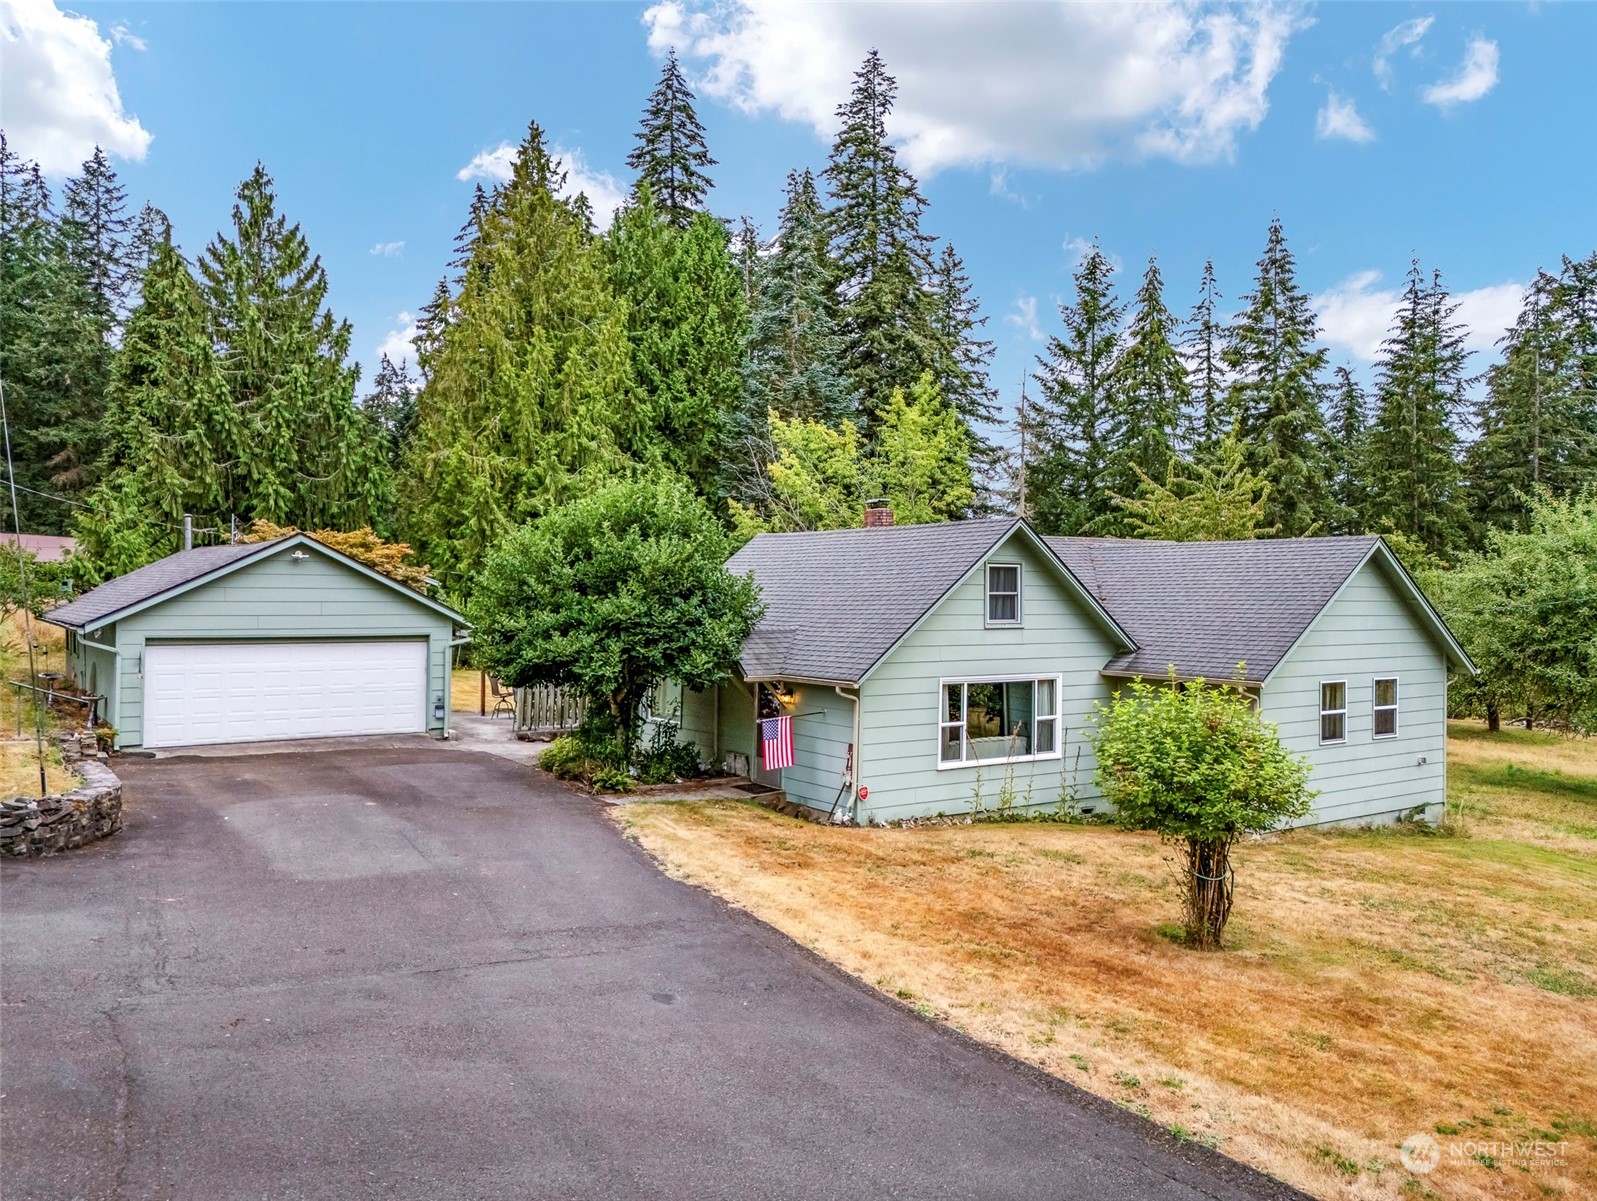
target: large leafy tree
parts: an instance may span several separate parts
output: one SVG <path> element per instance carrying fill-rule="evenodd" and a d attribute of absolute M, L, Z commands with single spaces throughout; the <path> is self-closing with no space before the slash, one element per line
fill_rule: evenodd
<path fill-rule="evenodd" d="M 1173 460 L 1184 451 L 1189 439 L 1187 424 L 1190 393 L 1186 367 L 1177 346 L 1177 321 L 1163 301 L 1162 278 L 1155 258 L 1150 255 L 1120 355 L 1114 365 L 1109 391 L 1108 422 L 1109 447 L 1104 466 L 1104 486 L 1116 496 L 1132 493 L 1142 478 L 1162 479 Z M 1117 513 L 1100 522 L 1100 532 L 1114 532 L 1119 525 Z"/>
<path fill-rule="evenodd" d="M 1426 583 L 1482 674 L 1475 680 L 1463 681 L 1465 697 L 1478 701 L 1495 730 L 1504 715 L 1522 717 L 1526 725 L 1549 724 L 1588 733 L 1597 728 L 1597 557 L 1597 486 L 1557 499 L 1544 492 L 1531 496 L 1526 530 L 1488 528 L 1483 551 L 1465 554 L 1451 571 L 1430 573 Z"/>
<path fill-rule="evenodd" d="M 1231 329 L 1223 357 L 1228 376 L 1227 407 L 1235 421 L 1236 433 L 1248 456 L 1248 467 L 1272 483 L 1269 519 L 1286 536 L 1304 535 L 1324 523 L 1332 514 L 1325 426 L 1322 408 L 1326 351 L 1316 344 L 1319 324 L 1296 280 L 1295 265 L 1279 218 L 1273 219 L 1252 291 L 1243 297 L 1246 307 Z"/>
<path fill-rule="evenodd" d="M 272 179 L 259 164 L 237 190 L 232 230 L 213 237 L 197 264 L 216 361 L 242 434 L 241 443 L 226 447 L 219 463 L 228 481 L 223 501 L 242 517 L 310 528 L 367 525 L 391 503 L 390 481 L 381 445 L 353 402 L 359 368 L 348 361 L 351 327 L 327 308 L 328 278 L 318 255 L 313 254 L 300 227 L 278 212 Z"/>
<path fill-rule="evenodd" d="M 1486 372 L 1486 389 L 1472 408 L 1478 434 L 1464 455 L 1469 507 L 1479 525 L 1524 529 L 1529 519 L 1529 500 L 1540 488 L 1560 496 L 1597 477 L 1597 256 L 1581 262 L 1566 260 L 1558 277 L 1540 270 L 1527 289 L 1519 316 L 1499 343 L 1503 358 Z"/>
<path fill-rule="evenodd" d="M 470 607 L 480 661 L 498 677 L 517 686 L 552 684 L 576 689 L 587 699 L 590 711 L 605 714 L 623 763 L 636 740 L 642 702 L 661 680 L 670 679 L 695 689 L 724 682 L 763 609 L 752 576 L 736 578 L 724 566 L 733 548 L 721 525 L 687 482 L 668 476 L 611 483 L 508 533 L 488 557 Z"/>
<path fill-rule="evenodd" d="M 1121 341 L 1121 324 L 1125 306 L 1114 296 L 1114 267 L 1095 243 L 1081 259 L 1074 273 L 1075 299 L 1060 305 L 1064 334 L 1052 336 L 1035 377 L 1040 392 L 1026 421 L 1038 448 L 1030 457 L 1027 482 L 1029 505 L 1041 529 L 1051 534 L 1075 534 L 1092 531 L 1098 521 L 1113 518 L 1112 495 L 1106 487 L 1106 474 L 1114 433 L 1112 392 Z"/>
<path fill-rule="evenodd" d="M 1455 319 L 1458 305 L 1450 299 L 1437 272 L 1427 279 L 1416 260 L 1411 267 L 1402 299 L 1379 359 L 1375 414 L 1363 439 L 1366 519 L 1375 528 L 1390 528 L 1417 540 L 1433 553 L 1444 552 L 1463 538 L 1464 514 L 1459 493 L 1460 472 L 1455 417 L 1464 404 L 1464 329 Z"/>
<path fill-rule="evenodd" d="M 1135 494 L 1115 496 L 1128 534 L 1136 537 L 1175 541 L 1211 541 L 1246 540 L 1269 536 L 1276 531 L 1265 523 L 1270 484 L 1247 469 L 1242 448 L 1232 435 L 1222 438 L 1203 458 L 1193 461 L 1173 457 L 1162 481 L 1141 473 Z"/>
<path fill-rule="evenodd" d="M 935 327 L 936 303 L 926 284 L 931 275 L 930 240 L 919 228 L 926 203 L 912 174 L 900 163 L 885 131 L 898 86 L 873 49 L 855 75 L 851 98 L 837 109 L 839 127 L 824 175 L 834 202 L 825 222 L 835 267 L 847 371 L 860 397 L 869 432 L 874 435 L 877 415 L 896 387 L 909 388 L 926 371 L 938 371 L 940 341 Z"/>
<path fill-rule="evenodd" d="M 636 138 L 637 144 L 627 158 L 628 166 L 637 173 L 635 197 L 646 188 L 664 221 L 684 231 L 705 211 L 705 199 L 712 183 L 705 170 L 716 164 L 705 146 L 704 131 L 693 107 L 694 94 L 688 87 L 673 49 L 669 51 L 658 82 L 648 100 Z"/>
<path fill-rule="evenodd" d="M 926 524 L 965 517 L 975 496 L 967 432 L 928 374 L 907 392 L 896 388 L 884 410 L 878 438 L 872 446 L 864 443 L 855 424 L 846 421 L 834 426 L 800 417 L 786 419 L 773 410 L 768 415 L 770 453 L 746 501 L 732 500 L 733 525 L 742 538 L 767 530 L 782 532 L 858 527 L 866 499 L 885 498 L 900 524 Z"/>
<path fill-rule="evenodd" d="M 1198 949 L 1219 950 L 1232 907 L 1234 878 L 1229 853 L 1243 836 L 1267 832 L 1308 813 L 1313 794 L 1308 788 L 1309 764 L 1284 748 L 1274 727 L 1260 718 L 1253 698 L 1240 689 L 1199 680 L 1186 683 L 1130 681 L 1098 712 L 1090 735 L 1097 757 L 1096 780 L 1122 828 L 1154 831 L 1176 851 L 1181 872 L 1187 945 Z"/>
<path fill-rule="evenodd" d="M 680 228 L 655 204 L 648 183 L 641 183 L 635 198 L 619 215 L 605 243 L 612 288 L 625 307 L 631 367 L 639 407 L 637 424 L 621 445 L 637 461 L 659 459 L 691 480 L 706 497 L 716 495 L 724 478 L 722 452 L 743 388 L 741 371 L 747 319 L 742 282 L 723 224 L 701 211 Z"/>
<path fill-rule="evenodd" d="M 417 401 L 417 416 L 402 482 L 402 530 L 456 597 L 466 597 L 487 549 L 513 527 L 544 514 L 572 496 L 582 473 L 612 470 L 625 463 L 622 447 L 642 439 L 649 422 L 633 382 L 626 305 L 614 294 L 604 250 L 590 237 L 584 212 L 559 195 L 564 181 L 535 123 L 518 150 L 510 180 L 495 192 L 457 295 L 435 310 L 421 362 L 427 379 Z"/>

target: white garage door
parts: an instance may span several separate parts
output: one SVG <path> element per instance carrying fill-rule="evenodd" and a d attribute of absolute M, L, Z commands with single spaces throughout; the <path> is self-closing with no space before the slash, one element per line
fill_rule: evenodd
<path fill-rule="evenodd" d="M 425 731 L 427 642 L 418 640 L 219 643 L 147 646 L 144 656 L 144 746 L 153 747 Z"/>

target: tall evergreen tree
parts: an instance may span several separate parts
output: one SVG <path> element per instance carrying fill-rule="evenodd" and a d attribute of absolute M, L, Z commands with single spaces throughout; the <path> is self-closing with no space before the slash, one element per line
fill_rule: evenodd
<path fill-rule="evenodd" d="M 95 303 L 95 317 L 104 324 L 108 340 L 119 329 L 126 312 L 129 289 L 135 282 L 131 263 L 133 220 L 126 212 L 126 193 L 103 151 L 98 147 L 83 165 L 81 174 L 66 184 L 61 227 L 72 256 Z"/>
<path fill-rule="evenodd" d="M 233 515 L 250 516 L 240 462 L 270 449 L 255 444 L 245 413 L 232 403 L 210 334 L 205 299 L 186 262 L 167 238 L 157 245 L 141 278 L 140 301 L 130 314 L 109 392 L 103 477 L 76 518 L 75 532 L 97 575 L 119 575 L 180 548 L 182 514 L 194 515 L 200 528 L 224 528 Z"/>
<path fill-rule="evenodd" d="M 627 158 L 628 166 L 637 173 L 634 198 L 646 187 L 662 219 L 680 230 L 687 230 L 698 214 L 705 212 L 705 199 L 713 183 L 704 171 L 717 163 L 707 151 L 703 128 L 693 107 L 694 93 L 688 88 L 673 49 L 669 51 L 658 82 L 647 103 L 635 140 L 637 144 Z"/>
<path fill-rule="evenodd" d="M 1356 533 L 1365 529 L 1368 498 L 1365 483 L 1368 408 L 1363 390 L 1348 368 L 1344 366 L 1336 368 L 1331 410 L 1330 441 L 1332 473 L 1332 497 L 1335 507 L 1332 529 L 1338 533 Z"/>
<path fill-rule="evenodd" d="M 897 82 L 887 73 L 878 53 L 872 49 L 855 77 L 851 98 L 837 109 L 840 125 L 824 175 L 834 202 L 825 223 L 836 268 L 841 324 L 846 350 L 846 369 L 860 397 L 869 429 L 874 432 L 877 414 L 896 388 L 910 389 L 926 371 L 937 371 L 939 338 L 935 326 L 935 302 L 926 285 L 932 271 L 929 256 L 930 238 L 921 231 L 920 220 L 926 205 L 913 176 L 898 161 L 885 128 L 896 94 Z"/>
<path fill-rule="evenodd" d="M 768 259 L 761 265 L 748 336 L 744 369 L 748 409 L 759 417 L 772 408 L 786 418 L 802 417 L 831 425 L 856 415 L 857 401 L 840 367 L 844 350 L 837 329 L 821 203 L 811 171 L 790 172 L 778 233 Z"/>
<path fill-rule="evenodd" d="M 625 306 L 612 291 L 603 249 L 589 237 L 582 211 L 560 196 L 565 180 L 549 154 L 540 128 L 534 123 L 518 151 L 510 180 L 495 193 L 458 296 L 449 301 L 447 320 L 435 327 L 438 346 L 424 357 L 426 378 L 402 477 L 402 531 L 457 598 L 464 599 L 487 548 L 513 526 L 538 516 L 575 493 L 581 473 L 622 467 L 621 445 L 647 430 L 633 385 Z"/>
<path fill-rule="evenodd" d="M 1124 305 L 1115 298 L 1112 265 L 1095 242 L 1074 270 L 1075 301 L 1059 306 L 1065 334 L 1052 337 L 1035 376 L 1040 392 L 1026 423 L 1038 447 L 1029 457 L 1027 488 L 1029 506 L 1039 527 L 1051 535 L 1088 532 L 1114 512 L 1112 495 L 1106 486 L 1112 433 L 1114 370 L 1120 347 Z"/>
<path fill-rule="evenodd" d="M 1375 411 L 1365 439 L 1366 520 L 1376 528 L 1389 528 L 1419 541 L 1434 555 L 1458 546 L 1465 525 L 1459 492 L 1460 471 L 1455 417 L 1464 404 L 1464 328 L 1455 319 L 1458 305 L 1449 298 L 1437 271 L 1427 280 L 1416 260 L 1411 266 L 1403 297 L 1379 360 Z"/>
<path fill-rule="evenodd" d="M 405 446 L 413 430 L 416 416 L 416 397 L 418 381 L 411 375 L 405 361 L 396 364 L 383 352 L 374 378 L 372 390 L 360 402 L 361 411 L 377 429 L 390 467 L 397 471 L 401 463 Z"/>
<path fill-rule="evenodd" d="M 1108 390 L 1106 424 L 1109 448 L 1105 461 L 1104 486 L 1112 495 L 1133 496 L 1142 478 L 1163 479 L 1173 459 L 1183 452 L 1190 439 L 1187 426 L 1190 395 L 1186 368 L 1177 345 L 1177 321 L 1164 303 L 1162 277 L 1152 254 L 1136 296 L 1134 312 Z M 1115 509 L 1098 525 L 1099 533 L 1118 532 L 1123 524 L 1121 510 Z"/>
<path fill-rule="evenodd" d="M 110 352 L 94 295 L 51 208 L 51 195 L 37 165 L 15 156 L 0 133 L 0 373 L 11 430 L 20 519 L 25 529 L 51 534 L 66 531 L 71 499 L 90 483 L 89 469 L 97 451 Z"/>
<path fill-rule="evenodd" d="M 994 341 L 981 337 L 987 318 L 981 315 L 965 266 L 951 243 L 945 243 L 932 271 L 930 287 L 933 302 L 932 321 L 938 352 L 936 378 L 939 392 L 951 404 L 966 429 L 979 467 L 989 471 L 994 467 L 999 450 L 986 433 L 1000 421 L 997 393 L 989 378 L 994 351 Z"/>
<path fill-rule="evenodd" d="M 741 366 L 747 313 L 743 300 L 742 276 L 733 258 L 726 228 L 708 213 L 696 213 L 684 228 L 677 227 L 654 204 L 648 183 L 642 183 L 632 201 L 619 214 L 606 241 L 612 288 L 625 303 L 633 376 L 640 404 L 640 424 L 634 436 L 623 440 L 622 449 L 639 462 L 657 458 L 689 479 L 706 498 L 716 496 L 723 476 L 722 454 L 727 433 L 742 392 Z"/>
<path fill-rule="evenodd" d="M 229 487 L 240 516 L 304 528 L 353 528 L 373 522 L 387 508 L 390 482 L 381 446 L 353 403 L 358 369 L 347 362 L 352 327 L 325 307 L 329 282 L 319 257 L 313 254 L 299 226 L 278 213 L 270 175 L 259 164 L 237 190 L 230 231 L 214 237 L 197 263 L 213 343 L 229 399 L 245 428 L 247 438 L 227 467 L 237 477 Z"/>
<path fill-rule="evenodd" d="M 1468 503 L 1480 537 L 1490 527 L 1527 529 L 1531 501 L 1540 489 L 1562 496 L 1597 478 L 1597 334 L 1589 308 L 1594 288 L 1581 289 L 1581 265 L 1567 259 L 1560 277 L 1539 270 L 1526 291 L 1519 317 L 1499 342 L 1503 358 L 1486 372 L 1486 389 L 1472 408 L 1477 435 L 1465 454 Z M 1588 275 L 1597 267 L 1596 254 L 1586 265 Z"/>
<path fill-rule="evenodd" d="M 1323 404 L 1325 349 L 1316 345 L 1318 322 L 1295 278 L 1295 264 L 1278 217 L 1272 220 L 1253 291 L 1242 298 L 1247 306 L 1230 331 L 1223 359 L 1228 374 L 1227 405 L 1251 470 L 1272 484 L 1266 523 L 1278 527 L 1283 536 L 1304 535 L 1332 517 Z"/>
<path fill-rule="evenodd" d="M 1194 410 L 1191 421 L 1194 430 L 1196 458 L 1203 458 L 1231 431 L 1232 423 L 1227 408 L 1225 369 L 1223 359 L 1228 331 L 1217 307 L 1222 297 L 1217 285 L 1212 259 L 1205 261 L 1198 296 L 1186 327 L 1183 349 L 1189 372 L 1189 391 Z"/>

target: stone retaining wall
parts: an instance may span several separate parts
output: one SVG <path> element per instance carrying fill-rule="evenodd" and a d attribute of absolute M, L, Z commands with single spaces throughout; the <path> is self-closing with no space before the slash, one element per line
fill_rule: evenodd
<path fill-rule="evenodd" d="M 0 802 L 0 857 L 32 857 L 50 855 L 87 844 L 117 832 L 122 826 L 122 787 L 119 778 L 95 755 L 93 735 L 65 735 L 59 739 L 63 761 L 83 778 L 80 786 L 63 794 L 39 798 L 16 798 Z"/>

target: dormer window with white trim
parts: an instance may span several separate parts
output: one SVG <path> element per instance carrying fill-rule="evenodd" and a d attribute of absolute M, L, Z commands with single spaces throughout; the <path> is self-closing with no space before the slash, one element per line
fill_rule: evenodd
<path fill-rule="evenodd" d="M 986 625 L 991 626 L 1021 626 L 1021 568 L 1019 564 L 989 563 L 986 569 Z"/>

